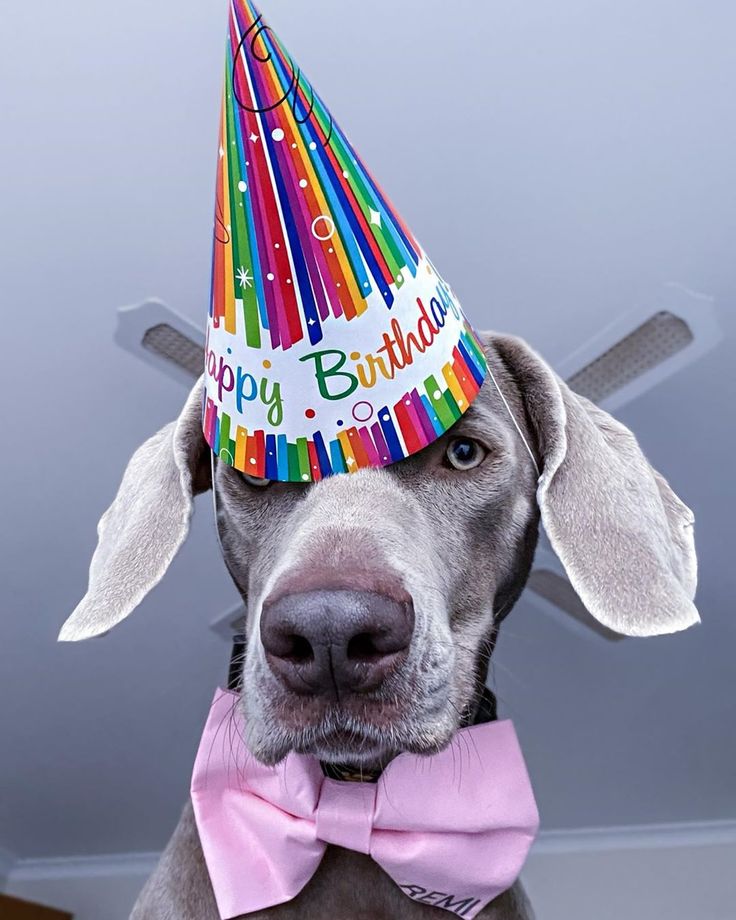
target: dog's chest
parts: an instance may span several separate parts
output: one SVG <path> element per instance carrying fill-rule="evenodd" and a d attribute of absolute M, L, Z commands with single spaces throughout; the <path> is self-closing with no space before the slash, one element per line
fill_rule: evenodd
<path fill-rule="evenodd" d="M 367 856 L 330 845 L 314 877 L 293 901 L 244 916 L 238 920 L 397 920 L 424 920 L 450 918 L 453 913 L 413 901 Z M 192 809 L 188 803 L 164 855 L 133 909 L 130 920 L 220 920 Z M 477 914 L 481 920 L 531 920 L 532 914 L 518 883 Z M 242 867 L 243 879 L 246 883 L 249 871 L 248 861 L 244 858 Z"/>
<path fill-rule="evenodd" d="M 424 920 L 450 918 L 456 914 L 420 902 L 423 895 L 416 891 L 417 900 L 412 900 L 367 856 L 337 847 L 329 846 L 314 878 L 294 901 L 258 913 L 244 916 L 242 920 L 365 920 Z M 476 916 L 481 920 L 528 920 L 528 914 L 521 911 L 522 903 L 513 891 L 498 898 Z"/>

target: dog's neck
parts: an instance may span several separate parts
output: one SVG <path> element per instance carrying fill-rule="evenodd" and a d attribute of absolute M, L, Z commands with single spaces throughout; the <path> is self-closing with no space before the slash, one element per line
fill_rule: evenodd
<path fill-rule="evenodd" d="M 472 718 L 463 723 L 462 727 L 487 723 L 497 720 L 497 701 L 494 693 L 484 684 Z"/>

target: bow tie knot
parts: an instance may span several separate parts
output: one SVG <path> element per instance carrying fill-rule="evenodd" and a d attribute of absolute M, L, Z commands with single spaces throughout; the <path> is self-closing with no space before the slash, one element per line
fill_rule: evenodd
<path fill-rule="evenodd" d="M 369 855 L 411 899 L 472 919 L 485 905 L 515 882 L 539 826 L 536 804 L 511 722 L 490 723 L 459 731 L 460 743 L 430 757 L 402 754 L 389 763 L 376 783 L 340 781 L 325 777 L 316 758 L 292 753 L 273 768 L 257 763 L 243 745 L 240 721 L 235 694 L 220 691 L 213 702 L 195 763 L 191 791 L 199 835 L 222 920 L 226 920 L 293 899 L 315 874 L 328 844 Z"/>
<path fill-rule="evenodd" d="M 373 783 L 347 782 L 325 778 L 322 783 L 316 814 L 316 837 L 323 842 L 366 854 L 370 854 L 370 845 L 375 807 L 377 786 Z"/>

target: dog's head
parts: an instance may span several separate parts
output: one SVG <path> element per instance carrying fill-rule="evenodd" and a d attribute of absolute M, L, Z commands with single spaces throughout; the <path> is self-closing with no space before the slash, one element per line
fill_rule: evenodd
<path fill-rule="evenodd" d="M 478 703 L 497 626 L 519 597 L 531 567 L 540 516 L 571 581 L 591 615 L 613 630 L 637 636 L 674 632 L 699 621 L 692 602 L 696 578 L 692 514 L 648 464 L 631 433 L 605 413 L 570 391 L 523 341 L 495 335 L 486 337 L 488 359 L 501 391 L 487 381 L 470 410 L 446 435 L 413 457 L 383 469 L 365 470 L 307 485 L 256 480 L 220 463 L 214 466 L 219 527 L 225 559 L 248 610 L 242 689 L 250 749 L 261 760 L 274 763 L 291 750 L 314 753 L 322 759 L 374 767 L 400 751 L 431 752 L 446 744 Z M 127 616 L 162 576 L 187 534 L 193 495 L 212 486 L 210 454 L 201 434 L 201 380 L 192 392 L 179 419 L 152 437 L 132 457 L 115 501 L 100 522 L 88 593 L 62 629 L 61 639 L 74 640 L 101 634 Z"/>

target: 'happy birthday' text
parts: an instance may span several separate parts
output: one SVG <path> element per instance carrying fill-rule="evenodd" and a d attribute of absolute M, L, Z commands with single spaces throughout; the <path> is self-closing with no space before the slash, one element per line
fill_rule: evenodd
<path fill-rule="evenodd" d="M 412 365 L 418 355 L 422 355 L 433 345 L 446 323 L 448 313 L 459 319 L 459 311 L 450 293 L 440 285 L 436 288 L 438 296 L 431 299 L 428 308 L 421 298 L 417 298 L 419 315 L 414 329 L 406 333 L 397 317 L 392 319 L 388 331 L 383 333 L 381 344 L 372 352 L 364 354 L 331 348 L 311 352 L 299 358 L 300 362 L 311 363 L 319 391 L 323 399 L 333 401 L 346 399 L 360 387 L 371 390 L 381 378 L 391 381 L 399 371 Z M 236 412 L 242 413 L 247 402 L 260 401 L 267 409 L 268 424 L 277 428 L 283 420 L 284 406 L 281 383 L 264 376 L 257 378 L 239 365 L 232 367 L 225 357 L 208 348 L 206 355 L 206 372 L 217 384 L 218 397 L 221 403 L 225 393 L 234 393 Z"/>

